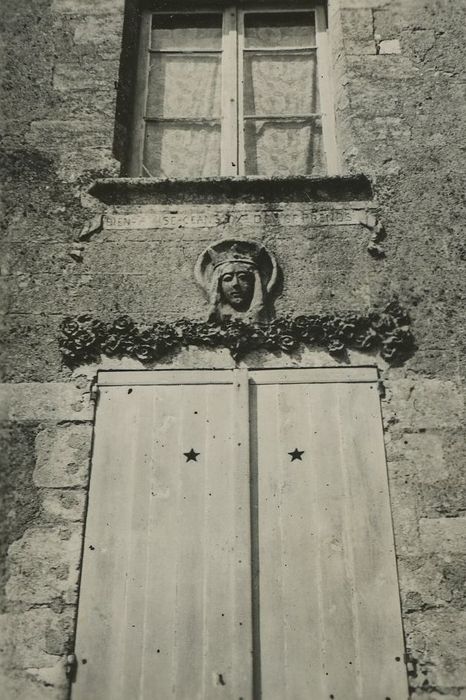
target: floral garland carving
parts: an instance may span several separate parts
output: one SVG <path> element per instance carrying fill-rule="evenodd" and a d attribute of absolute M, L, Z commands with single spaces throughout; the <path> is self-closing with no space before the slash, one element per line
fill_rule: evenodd
<path fill-rule="evenodd" d="M 396 301 L 391 301 L 382 312 L 371 312 L 366 317 L 355 313 L 302 315 L 276 319 L 267 325 L 251 325 L 236 319 L 218 324 L 183 319 L 174 323 L 156 322 L 150 325 L 138 325 L 126 315 L 108 323 L 83 315 L 74 318 L 66 317 L 61 324 L 59 342 L 64 362 L 70 366 L 96 361 L 103 355 L 120 358 L 126 356 L 148 363 L 160 360 L 169 353 L 188 345 L 215 348 L 228 348 L 234 359 L 238 360 L 251 351 L 261 349 L 291 353 L 302 345 L 325 347 L 332 356 L 344 358 L 348 348 L 363 351 L 380 351 L 381 356 L 391 364 L 399 364 L 412 355 L 415 346 L 408 315 Z"/>

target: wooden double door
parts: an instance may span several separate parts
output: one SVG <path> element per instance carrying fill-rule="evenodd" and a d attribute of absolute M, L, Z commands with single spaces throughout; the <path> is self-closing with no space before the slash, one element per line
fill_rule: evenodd
<path fill-rule="evenodd" d="M 403 641 L 376 368 L 99 372 L 99 389 L 76 640 L 77 671 L 72 691 L 72 700 L 328 700 L 406 700 L 408 694 L 403 654 Z"/>

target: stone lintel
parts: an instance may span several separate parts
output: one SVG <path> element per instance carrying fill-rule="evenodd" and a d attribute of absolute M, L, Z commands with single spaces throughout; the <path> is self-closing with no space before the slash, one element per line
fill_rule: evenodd
<path fill-rule="evenodd" d="M 372 196 L 372 184 L 364 174 L 329 177 L 292 177 L 280 178 L 236 177 L 231 178 L 223 177 L 195 179 L 121 178 L 106 178 L 96 180 L 88 192 L 104 203 L 117 205 L 134 204 L 160 204 L 242 202 L 297 202 L 324 201 L 329 202 L 370 200 Z"/>

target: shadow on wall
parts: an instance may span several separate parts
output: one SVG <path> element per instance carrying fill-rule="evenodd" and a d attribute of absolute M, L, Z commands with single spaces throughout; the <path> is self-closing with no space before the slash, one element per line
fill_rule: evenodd
<path fill-rule="evenodd" d="M 127 175 L 127 157 L 129 150 L 130 129 L 134 102 L 135 84 L 135 72 L 137 64 L 138 38 L 142 3 L 138 0 L 126 0 L 125 4 L 123 29 L 118 82 L 116 86 L 117 94 L 113 143 L 113 155 L 121 164 L 121 176 Z"/>

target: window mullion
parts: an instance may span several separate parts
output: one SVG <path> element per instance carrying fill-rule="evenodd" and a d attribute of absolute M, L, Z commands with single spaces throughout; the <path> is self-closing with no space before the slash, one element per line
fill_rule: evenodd
<path fill-rule="evenodd" d="M 238 118 L 237 79 L 237 60 L 236 56 L 237 34 L 237 12 L 235 6 L 230 6 L 224 9 L 223 20 L 223 33 L 222 80 L 222 117 L 221 140 L 221 175 L 226 176 L 236 175 L 238 170 L 237 124 Z"/>
<path fill-rule="evenodd" d="M 331 79 L 329 47 L 328 44 L 328 34 L 326 24 L 325 11 L 323 7 L 315 7 L 316 27 L 317 61 L 319 87 L 322 115 L 322 130 L 324 147 L 327 163 L 327 173 L 330 175 L 335 175 L 339 173 L 338 153 L 336 140 L 334 106 Z"/>

